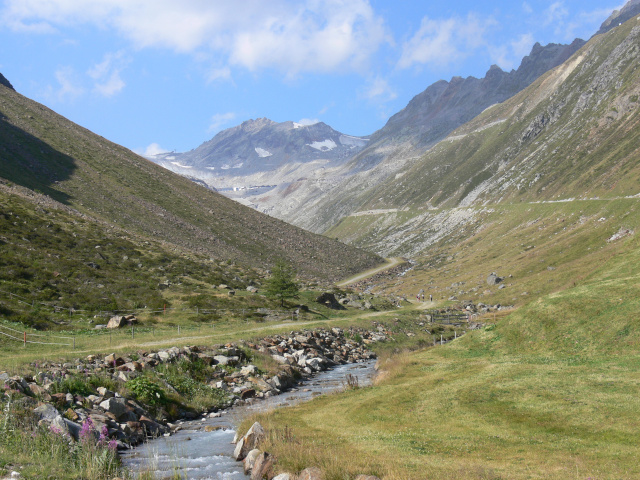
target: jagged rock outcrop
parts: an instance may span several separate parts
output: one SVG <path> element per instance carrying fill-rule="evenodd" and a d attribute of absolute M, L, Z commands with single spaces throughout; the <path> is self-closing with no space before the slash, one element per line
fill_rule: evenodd
<path fill-rule="evenodd" d="M 5 76 L 0 73 L 0 85 L 2 85 L 13 90 L 15 90 L 11 83 L 7 80 Z"/>

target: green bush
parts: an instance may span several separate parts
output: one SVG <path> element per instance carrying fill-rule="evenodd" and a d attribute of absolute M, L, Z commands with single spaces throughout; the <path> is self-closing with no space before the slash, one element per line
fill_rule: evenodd
<path fill-rule="evenodd" d="M 167 398 L 163 389 L 156 383 L 144 376 L 140 376 L 129 380 L 125 384 L 126 389 L 138 399 L 150 405 L 157 406 L 163 405 L 167 403 Z"/>

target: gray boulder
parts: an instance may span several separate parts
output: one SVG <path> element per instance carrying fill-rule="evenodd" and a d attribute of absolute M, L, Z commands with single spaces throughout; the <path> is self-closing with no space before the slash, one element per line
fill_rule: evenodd
<path fill-rule="evenodd" d="M 487 278 L 487 284 L 491 286 L 496 285 L 503 281 L 503 278 L 499 277 L 495 272 L 490 274 Z"/>
<path fill-rule="evenodd" d="M 298 480 L 322 480 L 324 479 L 322 471 L 316 467 L 311 467 L 303 470 L 299 475 Z"/>
<path fill-rule="evenodd" d="M 111 413 L 117 417 L 115 418 L 119 418 L 123 416 L 128 412 L 128 408 L 124 399 L 112 397 L 100 403 L 100 407 L 107 412 Z"/>
<path fill-rule="evenodd" d="M 243 437 L 237 442 L 233 455 L 235 459 L 239 461 L 244 459 L 251 450 L 255 449 L 258 445 L 265 437 L 265 432 L 262 426 L 256 421 Z"/>
<path fill-rule="evenodd" d="M 57 410 L 53 405 L 49 404 L 44 404 L 34 409 L 34 413 L 38 419 L 43 420 L 49 423 L 53 421 L 59 414 Z"/>
<path fill-rule="evenodd" d="M 257 458 L 262 452 L 258 449 L 253 449 L 248 453 L 246 457 L 243 461 L 243 468 L 245 474 L 249 474 L 252 470 L 255 464 Z"/>

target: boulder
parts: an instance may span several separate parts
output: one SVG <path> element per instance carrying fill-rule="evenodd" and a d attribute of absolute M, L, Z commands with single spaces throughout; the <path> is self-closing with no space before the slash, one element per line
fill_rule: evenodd
<path fill-rule="evenodd" d="M 147 435 L 155 437 L 160 435 L 165 432 L 166 428 L 153 420 L 145 416 L 141 416 L 139 420 L 141 427 L 147 434 Z"/>
<path fill-rule="evenodd" d="M 255 464 L 257 458 L 262 452 L 258 449 L 253 449 L 248 453 L 246 457 L 243 461 L 243 468 L 245 474 L 249 474 L 252 470 Z"/>
<path fill-rule="evenodd" d="M 258 446 L 259 442 L 263 440 L 265 436 L 265 432 L 262 426 L 256 421 L 247 432 L 237 443 L 233 455 L 235 459 L 239 461 L 244 459 L 250 451 L 254 449 Z"/>
<path fill-rule="evenodd" d="M 69 427 L 67 425 L 64 418 L 60 415 L 57 415 L 51 422 L 50 427 L 51 431 L 57 434 L 68 436 L 70 435 Z"/>
<path fill-rule="evenodd" d="M 288 473 L 282 473 L 272 478 L 274 479 L 271 480 L 296 480 L 296 479 L 295 475 Z"/>
<path fill-rule="evenodd" d="M 49 404 L 43 404 L 35 409 L 33 411 L 37 419 L 43 420 L 49 423 L 53 421 L 59 414 L 57 410 L 53 405 Z"/>
<path fill-rule="evenodd" d="M 258 369 L 253 365 L 248 365 L 241 368 L 240 373 L 244 376 L 249 376 L 254 375 L 257 373 Z"/>
<path fill-rule="evenodd" d="M 262 452 L 256 459 L 251 473 L 251 480 L 261 480 L 265 478 L 269 478 L 271 470 L 273 466 L 273 456 L 266 452 Z"/>
<path fill-rule="evenodd" d="M 343 310 L 345 309 L 337 300 L 333 293 L 326 292 L 316 298 L 316 302 L 321 304 L 331 309 L 338 310 Z"/>
<path fill-rule="evenodd" d="M 311 467 L 303 470 L 299 475 L 298 480 L 323 480 L 324 478 L 322 471 L 316 467 Z"/>
<path fill-rule="evenodd" d="M 111 329 L 120 328 L 124 327 L 127 323 L 125 316 L 118 315 L 110 318 L 106 328 Z"/>
<path fill-rule="evenodd" d="M 499 277 L 495 272 L 490 274 L 487 278 L 487 284 L 491 286 L 496 285 L 503 281 L 503 278 Z"/>
<path fill-rule="evenodd" d="M 107 412 L 111 413 L 117 417 L 115 418 L 119 418 L 123 416 L 127 413 L 128 409 L 125 402 L 124 398 L 118 398 L 112 397 L 100 403 L 100 407 Z"/>

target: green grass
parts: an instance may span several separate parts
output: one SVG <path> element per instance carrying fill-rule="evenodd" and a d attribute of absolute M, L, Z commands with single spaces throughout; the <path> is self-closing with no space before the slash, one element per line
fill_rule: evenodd
<path fill-rule="evenodd" d="M 636 320 L 640 291 L 640 275 L 636 270 L 640 257 L 636 238 L 632 238 L 601 261 L 584 268 L 576 285 L 569 281 L 566 288 L 546 293 L 487 328 L 468 334 L 449 345 L 395 356 L 380 362 L 384 372 L 375 386 L 318 399 L 310 403 L 257 417 L 276 436 L 264 447 L 278 457 L 281 471 L 298 471 L 313 464 L 326 470 L 328 480 L 351 478 L 360 473 L 374 474 L 386 479 L 611 479 L 632 479 L 640 476 L 637 439 L 640 378 L 640 328 Z"/>

